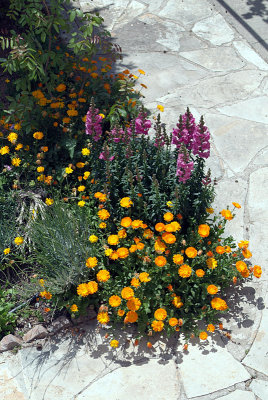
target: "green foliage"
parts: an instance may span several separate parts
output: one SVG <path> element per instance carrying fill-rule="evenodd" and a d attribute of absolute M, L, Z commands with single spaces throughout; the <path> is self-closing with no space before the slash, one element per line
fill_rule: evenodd
<path fill-rule="evenodd" d="M 14 307 L 14 303 L 12 300 L 12 293 L 13 293 L 12 289 L 7 289 L 3 287 L 0 286 L 0 338 L 12 332 L 13 332 L 14 327 L 16 322 L 16 316 L 13 314 L 9 314 L 9 311 Z"/>

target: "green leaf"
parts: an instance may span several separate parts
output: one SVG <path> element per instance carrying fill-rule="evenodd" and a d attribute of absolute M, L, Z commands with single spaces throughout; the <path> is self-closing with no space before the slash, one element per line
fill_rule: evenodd
<path fill-rule="evenodd" d="M 73 9 L 70 13 L 70 22 L 73 22 L 75 20 L 76 16 L 76 11 L 74 10 Z"/>
<path fill-rule="evenodd" d="M 76 140 L 72 138 L 68 138 L 65 142 L 65 146 L 68 150 L 71 158 L 73 157 L 76 144 Z"/>

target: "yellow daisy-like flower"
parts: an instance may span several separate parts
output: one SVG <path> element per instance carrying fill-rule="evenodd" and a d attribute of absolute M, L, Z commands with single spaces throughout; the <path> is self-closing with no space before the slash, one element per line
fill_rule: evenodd
<path fill-rule="evenodd" d="M 16 151 L 18 151 L 23 148 L 23 144 L 22 143 L 18 143 L 16 147 L 15 148 Z"/>
<path fill-rule="evenodd" d="M 140 280 L 139 279 L 134 277 L 135 278 L 132 278 L 131 282 L 131 286 L 136 287 L 136 288 L 140 286 Z"/>
<path fill-rule="evenodd" d="M 37 166 L 37 172 L 40 173 L 44 172 L 44 167 L 43 166 L 39 166 L 38 168 Z"/>
<path fill-rule="evenodd" d="M 77 203 L 79 207 L 84 207 L 85 205 L 85 201 L 82 200 Z"/>
<path fill-rule="evenodd" d="M 56 87 L 56 91 L 61 92 L 65 91 L 66 89 L 66 85 L 64 84 L 60 84 Z"/>
<path fill-rule="evenodd" d="M 197 250 L 193 247 L 188 247 L 187 249 L 186 247 L 185 254 L 186 254 L 188 258 L 195 258 L 197 255 Z"/>
<path fill-rule="evenodd" d="M 114 295 L 110 297 L 109 300 L 109 305 L 112 307 L 118 307 L 121 303 L 121 298 L 119 296 L 115 295 Z"/>
<path fill-rule="evenodd" d="M 100 324 L 105 325 L 108 323 L 110 319 L 108 313 L 106 312 L 100 312 L 99 314 L 98 312 L 97 319 L 100 323 Z"/>
<path fill-rule="evenodd" d="M 163 256 L 159 256 L 155 258 L 155 264 L 159 267 L 164 267 L 166 265 L 167 261 L 165 257 Z"/>
<path fill-rule="evenodd" d="M 154 246 L 155 251 L 159 253 L 163 253 L 165 251 L 166 247 L 165 243 L 164 243 L 159 239 L 161 238 L 158 238 L 155 243 Z"/>
<path fill-rule="evenodd" d="M 170 318 L 169 321 L 169 325 L 172 327 L 176 326 L 176 324 L 177 326 L 179 322 L 177 318 Z"/>
<path fill-rule="evenodd" d="M 11 162 L 13 166 L 18 167 L 21 163 L 21 159 L 19 158 L 12 158 Z"/>
<path fill-rule="evenodd" d="M 98 261 L 96 257 L 89 257 L 86 261 L 86 266 L 89 268 L 93 268 L 97 265 Z"/>
<path fill-rule="evenodd" d="M 105 222 L 101 222 L 99 225 L 100 230 L 101 229 L 105 229 L 107 225 Z"/>
<path fill-rule="evenodd" d="M 79 285 L 78 284 L 77 290 L 77 294 L 80 296 L 85 297 L 89 295 L 89 288 L 87 283 L 83 283 Z"/>
<path fill-rule="evenodd" d="M 80 192 L 81 192 L 85 191 L 86 187 L 82 185 L 78 186 L 77 190 Z"/>
<path fill-rule="evenodd" d="M 94 281 L 90 281 L 87 283 L 89 294 L 93 294 L 97 292 L 98 290 L 98 283 Z"/>
<path fill-rule="evenodd" d="M 81 151 L 82 155 L 85 156 L 90 155 L 90 149 L 86 148 L 83 148 Z"/>
<path fill-rule="evenodd" d="M 89 171 L 85 171 L 83 177 L 84 180 L 87 180 L 91 173 Z"/>
<path fill-rule="evenodd" d="M 132 311 L 136 311 L 139 310 L 140 306 L 141 306 L 141 302 L 140 299 L 134 297 L 132 298 L 131 299 L 127 301 L 127 308 Z"/>
<path fill-rule="evenodd" d="M 118 235 L 111 235 L 109 236 L 107 242 L 108 240 L 109 245 L 117 245 L 119 243 L 119 239 Z"/>
<path fill-rule="evenodd" d="M 211 300 L 211 305 L 213 309 L 220 310 L 226 310 L 228 307 L 226 303 L 223 299 L 216 297 Z"/>
<path fill-rule="evenodd" d="M 117 348 L 119 345 L 119 341 L 118 341 L 114 339 L 110 341 L 110 346 L 113 348 Z"/>
<path fill-rule="evenodd" d="M 133 203 L 129 197 L 125 197 L 121 199 L 120 202 L 121 207 L 128 208 L 130 208 Z"/>
<path fill-rule="evenodd" d="M 216 294 L 218 291 L 218 287 L 214 285 L 213 286 L 212 284 L 207 287 L 207 292 L 212 295 Z"/>
<path fill-rule="evenodd" d="M 200 225 L 199 225 L 198 229 L 198 233 L 201 237 L 205 238 L 205 237 L 209 236 L 210 231 L 210 227 L 206 224 L 202 224 Z"/>
<path fill-rule="evenodd" d="M 205 275 L 205 271 L 201 269 L 197 269 L 196 271 L 196 275 L 199 277 L 203 277 Z"/>
<path fill-rule="evenodd" d="M 127 258 L 129 254 L 129 250 L 127 248 L 123 247 L 119 248 L 118 248 L 116 252 L 119 258 L 122 259 Z"/>
<path fill-rule="evenodd" d="M 236 202 L 232 202 L 232 203 L 234 206 L 235 207 L 239 209 L 241 208 L 241 205 L 240 204 Z"/>
<path fill-rule="evenodd" d="M 121 309 L 119 309 L 117 313 L 118 316 L 122 317 L 125 313 L 125 311 Z"/>
<path fill-rule="evenodd" d="M 122 229 L 118 231 L 118 235 L 119 239 L 122 239 L 127 237 L 127 234 L 125 229 Z"/>
<path fill-rule="evenodd" d="M 217 266 L 217 260 L 216 260 L 213 258 L 208 258 L 206 262 L 208 267 L 208 268 L 213 269 L 215 269 Z"/>
<path fill-rule="evenodd" d="M 164 107 L 161 105 L 157 105 L 157 109 L 162 112 L 164 111 Z"/>
<path fill-rule="evenodd" d="M 207 331 L 214 332 L 215 330 L 215 326 L 212 324 L 208 324 L 207 329 Z"/>
<path fill-rule="evenodd" d="M 73 171 L 73 169 L 69 167 L 66 167 L 65 170 L 66 175 L 67 174 L 71 174 Z"/>
<path fill-rule="evenodd" d="M 76 116 L 78 115 L 78 111 L 74 109 L 69 109 L 67 112 L 67 113 L 69 117 Z"/>
<path fill-rule="evenodd" d="M 229 212 L 231 211 L 227 209 L 226 211 L 225 209 L 221 211 L 220 214 L 227 220 L 232 220 L 233 218 L 233 216 L 231 212 Z"/>
<path fill-rule="evenodd" d="M 3 155 L 7 154 L 11 151 L 10 150 L 8 146 L 4 146 L 0 148 L 0 154 Z"/>
<path fill-rule="evenodd" d="M 24 238 L 22 237 L 17 237 L 14 239 L 14 243 L 17 245 L 21 245 L 24 241 Z"/>
<path fill-rule="evenodd" d="M 206 340 L 208 336 L 208 334 L 204 331 L 202 332 L 200 332 L 199 337 L 201 340 Z"/>
<path fill-rule="evenodd" d="M 46 198 L 45 202 L 47 206 L 50 206 L 54 204 L 54 200 L 51 198 Z"/>
<path fill-rule="evenodd" d="M 105 252 L 104 252 L 106 256 L 110 257 L 109 256 L 113 253 L 113 250 L 110 248 L 105 249 Z"/>
<path fill-rule="evenodd" d="M 174 215 L 170 212 L 168 212 L 164 214 L 164 219 L 166 222 L 170 222 L 174 219 Z"/>
<path fill-rule="evenodd" d="M 131 225 L 133 229 L 137 229 L 142 227 L 143 223 L 143 221 L 141 220 L 133 220 Z"/>
<path fill-rule="evenodd" d="M 182 255 L 180 254 L 174 254 L 173 258 L 173 262 L 178 265 L 183 263 L 184 259 Z"/>
<path fill-rule="evenodd" d="M 142 282 L 148 282 L 152 279 L 149 277 L 149 273 L 145 272 L 141 272 L 139 275 L 139 280 Z"/>
<path fill-rule="evenodd" d="M 71 311 L 74 312 L 78 312 L 78 308 L 76 304 L 73 304 L 70 308 Z"/>
<path fill-rule="evenodd" d="M 9 141 L 13 144 L 15 144 L 17 140 L 18 136 L 18 134 L 14 132 L 11 132 L 7 137 L 8 141 Z"/>
<path fill-rule="evenodd" d="M 3 252 L 5 255 L 9 254 L 10 252 L 10 248 L 8 247 L 9 248 L 5 248 Z"/>

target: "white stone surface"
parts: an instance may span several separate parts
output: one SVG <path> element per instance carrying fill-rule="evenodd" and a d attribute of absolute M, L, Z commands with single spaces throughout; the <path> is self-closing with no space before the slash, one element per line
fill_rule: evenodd
<path fill-rule="evenodd" d="M 225 21 L 223 17 L 219 13 L 208 18 L 198 22 L 195 24 L 192 30 L 196 35 L 205 40 L 207 40 L 214 45 L 220 46 L 221 45 L 230 42 L 234 37 L 234 32 Z"/>
<path fill-rule="evenodd" d="M 28 400 L 28 396 L 23 393 L 13 378 L 13 376 L 6 365 L 0 364 L 0 399 L 3 400 Z"/>
<path fill-rule="evenodd" d="M 268 96 L 261 96 L 237 102 L 231 105 L 225 106 L 217 109 L 224 114 L 231 116 L 238 117 L 253 121 L 259 122 L 264 124 L 268 124 Z"/>
<path fill-rule="evenodd" d="M 252 346 L 249 352 L 242 362 L 245 365 L 256 370 L 257 371 L 262 373 L 268 376 L 268 307 L 268 293 L 264 302 L 266 306 L 262 312 L 262 319 L 256 336 Z"/>
<path fill-rule="evenodd" d="M 255 397 L 253 393 L 248 391 L 239 390 L 235 390 L 235 391 L 225 396 L 223 396 L 216 399 L 218 400 L 255 400 Z"/>
<path fill-rule="evenodd" d="M 171 0 L 164 2 L 164 8 L 157 14 L 162 17 L 183 23 L 185 25 L 194 23 L 203 18 L 205 18 L 212 14 L 212 8 L 206 0 L 198 0 L 198 2 L 195 0 L 189 0 L 185 1 L 181 0 Z"/>
<path fill-rule="evenodd" d="M 189 354 L 183 358 L 183 362 L 178 365 L 186 394 L 188 398 L 206 395 L 213 392 L 226 388 L 240 382 L 250 379 L 250 375 L 242 365 L 229 354 L 227 350 L 219 346 L 215 348 L 209 348 L 204 352 L 197 346 L 189 346 Z"/>
<path fill-rule="evenodd" d="M 268 398 L 268 381 L 260 380 L 262 379 L 254 379 L 251 383 L 249 387 L 261 400 L 267 400 Z"/>
<path fill-rule="evenodd" d="M 131 20 L 135 18 L 141 14 L 146 10 L 146 5 L 134 0 L 126 7 L 124 11 L 118 19 L 117 23 L 121 26 L 131 22 Z"/>
<path fill-rule="evenodd" d="M 181 52 L 180 55 L 181 56 L 189 60 L 190 60 L 196 64 L 200 65 L 209 70 L 222 72 L 225 71 L 232 71 L 240 69 L 243 65 L 243 62 L 237 56 L 233 48 L 229 47 L 222 47 L 220 52 L 218 48 L 209 48 L 200 50 L 196 50 L 188 52 Z"/>
<path fill-rule="evenodd" d="M 151 399 L 158 400 L 177 400 L 180 386 L 174 361 L 170 361 L 167 363 L 162 363 L 157 360 L 148 360 L 143 363 L 134 365 L 127 367 L 122 367 L 114 371 L 107 375 L 105 375 L 88 387 L 85 391 L 78 395 L 77 400 L 126 400 L 124 399 L 133 400 L 147 400 Z"/>
<path fill-rule="evenodd" d="M 234 173 L 241 173 L 247 167 L 258 151 L 259 151 L 264 147 L 266 142 L 268 143 L 267 133 L 263 128 L 262 124 L 246 120 L 236 117 L 231 117 L 214 113 L 214 114 L 210 113 L 205 113 L 205 120 L 213 139 L 214 144 L 218 151 L 220 158 L 222 158 Z"/>
<path fill-rule="evenodd" d="M 259 68 L 263 70 L 268 70 L 268 65 L 252 48 L 243 41 L 234 41 L 233 44 L 234 46 L 242 57 L 249 62 L 253 64 Z"/>
<path fill-rule="evenodd" d="M 168 22 L 165 24 L 166 30 L 165 28 L 165 33 L 159 37 L 156 41 L 164 46 L 170 50 L 175 52 L 180 50 L 180 43 L 179 38 L 180 40 L 181 32 L 185 30 L 177 24 L 172 22 Z"/>

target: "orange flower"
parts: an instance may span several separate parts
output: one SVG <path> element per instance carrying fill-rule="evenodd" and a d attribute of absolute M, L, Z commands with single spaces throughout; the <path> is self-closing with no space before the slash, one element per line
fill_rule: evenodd
<path fill-rule="evenodd" d="M 236 284 L 237 282 L 237 277 L 235 275 L 233 278 L 233 283 Z"/>
<path fill-rule="evenodd" d="M 222 246 L 217 246 L 215 250 L 218 254 L 222 254 L 225 253 L 225 248 Z"/>
<path fill-rule="evenodd" d="M 148 282 L 152 279 L 150 277 L 149 279 L 149 274 L 146 272 L 142 272 L 139 274 L 139 278 L 141 282 Z"/>
<path fill-rule="evenodd" d="M 242 253 L 245 259 L 246 258 L 247 259 L 252 257 L 252 253 L 246 248 L 242 250 Z"/>
<path fill-rule="evenodd" d="M 97 274 L 96 276 L 98 281 L 101 282 L 105 282 L 109 280 L 110 279 L 110 275 L 109 271 L 105 270 L 100 270 Z"/>
<path fill-rule="evenodd" d="M 98 261 L 96 257 L 89 257 L 86 261 L 86 266 L 89 268 L 93 268 L 97 265 Z"/>
<path fill-rule="evenodd" d="M 133 229 L 137 229 L 141 227 L 143 223 L 143 221 L 141 220 L 133 220 L 131 225 Z"/>
<path fill-rule="evenodd" d="M 167 261 L 165 257 L 163 256 L 159 256 L 155 258 L 155 263 L 158 267 L 162 267 L 165 266 Z"/>
<path fill-rule="evenodd" d="M 205 237 L 209 236 L 210 231 L 210 227 L 206 224 L 203 224 L 199 225 L 198 229 L 198 233 L 201 237 Z"/>
<path fill-rule="evenodd" d="M 238 243 L 238 247 L 242 249 L 244 249 L 248 248 L 249 242 L 250 241 L 245 240 L 247 241 L 242 240 Z"/>
<path fill-rule="evenodd" d="M 217 261 L 213 258 L 208 258 L 206 262 L 208 267 L 208 268 L 213 269 L 215 269 L 217 266 Z"/>
<path fill-rule="evenodd" d="M 256 278 L 260 278 L 262 273 L 262 269 L 261 266 L 257 265 L 255 265 L 253 271 L 253 273 Z"/>
<path fill-rule="evenodd" d="M 152 343 L 151 342 L 147 342 L 147 346 L 148 348 L 152 348 Z"/>
<path fill-rule="evenodd" d="M 186 264 L 184 264 L 178 269 L 178 273 L 182 278 L 186 278 L 190 277 L 190 276 L 192 272 L 192 270 L 190 266 Z"/>
<path fill-rule="evenodd" d="M 138 319 L 138 314 L 134 311 L 129 311 L 129 313 L 128 311 L 124 320 L 124 323 L 135 323 Z"/>
<path fill-rule="evenodd" d="M 209 285 L 207 288 L 207 291 L 208 293 L 213 295 L 217 293 L 218 291 L 218 290 L 217 286 L 213 285 Z"/>
<path fill-rule="evenodd" d="M 132 253 L 134 253 L 137 249 L 137 245 L 131 245 L 130 249 L 129 247 L 129 252 Z"/>
<path fill-rule="evenodd" d="M 117 250 L 117 254 L 120 259 L 123 259 L 128 257 L 129 253 L 128 249 L 124 247 L 119 248 Z"/>
<path fill-rule="evenodd" d="M 183 303 L 180 296 L 176 296 L 176 294 L 173 298 L 172 304 L 177 308 L 181 308 L 183 305 Z"/>
<path fill-rule="evenodd" d="M 207 331 L 214 332 L 215 330 L 215 326 L 212 324 L 208 324 L 207 329 Z"/>
<path fill-rule="evenodd" d="M 131 286 L 138 288 L 140 286 L 140 282 L 139 279 L 138 279 L 134 277 L 135 278 L 132 278 L 131 282 Z"/>
<path fill-rule="evenodd" d="M 213 252 L 212 251 L 208 251 L 207 254 L 208 257 L 213 257 Z"/>
<path fill-rule="evenodd" d="M 204 331 L 202 332 L 200 332 L 199 337 L 201 340 L 206 340 L 208 336 L 208 334 Z"/>
<path fill-rule="evenodd" d="M 157 238 L 157 239 L 154 246 L 156 252 L 161 253 L 163 253 L 165 251 L 166 247 L 165 243 L 162 242 L 160 238 Z"/>
<path fill-rule="evenodd" d="M 173 327 L 179 324 L 177 323 L 179 322 L 177 318 L 170 318 L 169 320 L 169 324 L 172 328 Z"/>
<path fill-rule="evenodd" d="M 237 261 L 236 263 L 236 267 L 239 272 L 242 273 L 242 272 L 247 270 L 247 266 L 245 262 L 241 261 Z"/>
<path fill-rule="evenodd" d="M 197 269 L 196 271 L 196 275 L 199 277 L 203 277 L 205 274 L 204 270 L 200 269 Z"/>
<path fill-rule="evenodd" d="M 126 228 L 130 227 L 132 223 L 132 221 L 130 217 L 123 217 L 125 218 L 121 219 L 121 226 L 122 226 Z"/>
<path fill-rule="evenodd" d="M 122 317 L 125 313 L 125 311 L 121 309 L 119 309 L 117 313 L 118 315 L 118 316 Z"/>
<path fill-rule="evenodd" d="M 160 308 L 156 310 L 154 314 L 155 319 L 158 320 L 162 321 L 163 320 L 167 317 L 167 313 L 165 309 L 161 308 Z"/>
<path fill-rule="evenodd" d="M 139 309 L 141 305 L 141 301 L 137 298 L 134 297 L 132 298 L 131 299 L 127 301 L 127 308 L 132 311 L 136 311 L 139 310 Z"/>
<path fill-rule="evenodd" d="M 166 222 L 170 222 L 174 219 L 174 215 L 170 212 L 168 212 L 164 214 L 164 217 L 163 217 Z"/>
<path fill-rule="evenodd" d="M 159 232 L 161 232 L 165 230 L 165 225 L 162 223 L 157 223 L 155 226 L 155 230 Z"/>
<path fill-rule="evenodd" d="M 173 262 L 178 265 L 178 264 L 182 264 L 184 259 L 182 255 L 180 254 L 174 254 L 173 258 Z"/>
<path fill-rule="evenodd" d="M 129 300 L 133 297 L 134 297 L 134 293 L 133 289 L 129 287 L 126 287 L 122 289 L 121 293 L 121 297 L 124 299 Z"/>
<path fill-rule="evenodd" d="M 143 235 L 144 238 L 147 239 L 148 239 L 152 238 L 154 234 L 152 230 L 148 229 L 145 229 Z"/>
<path fill-rule="evenodd" d="M 235 207 L 239 209 L 241 208 L 241 205 L 239 203 L 233 202 L 232 203 L 234 206 Z"/>
<path fill-rule="evenodd" d="M 139 250 L 143 250 L 144 246 L 144 244 L 140 242 L 137 244 L 137 249 Z"/>
<path fill-rule="evenodd" d="M 229 220 L 233 219 L 233 216 L 231 212 L 229 211 L 231 210 L 223 210 L 220 212 L 223 217 L 227 220 Z"/>
<path fill-rule="evenodd" d="M 163 330 L 164 326 L 164 323 L 162 321 L 158 321 L 154 320 L 151 325 L 153 329 L 155 332 L 159 332 Z"/>
<path fill-rule="evenodd" d="M 111 296 L 109 299 L 109 303 L 111 307 L 118 307 L 121 303 L 121 298 L 119 296 L 115 295 Z"/>
<path fill-rule="evenodd" d="M 188 247 L 187 249 L 186 247 L 185 254 L 186 254 L 188 258 L 195 258 L 197 254 L 197 250 L 193 247 Z"/>
<path fill-rule="evenodd" d="M 168 244 L 172 244 L 176 242 L 176 238 L 175 235 L 174 235 L 171 233 L 164 232 L 162 235 L 162 239 Z"/>
<path fill-rule="evenodd" d="M 216 297 L 211 300 L 211 305 L 213 309 L 220 310 L 226 310 L 228 307 L 225 301 L 222 299 L 218 297 Z"/>

